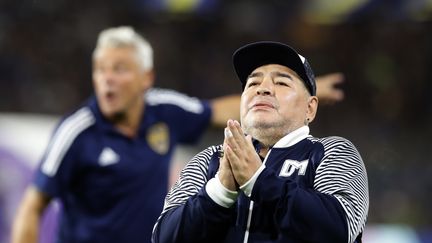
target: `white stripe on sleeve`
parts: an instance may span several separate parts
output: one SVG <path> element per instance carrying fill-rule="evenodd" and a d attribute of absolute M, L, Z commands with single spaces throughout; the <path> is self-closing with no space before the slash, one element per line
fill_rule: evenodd
<path fill-rule="evenodd" d="M 367 175 L 365 166 L 360 155 L 354 145 L 349 141 L 340 137 L 327 137 L 319 140 L 324 146 L 325 152 L 324 157 L 317 169 L 314 184 L 315 189 L 323 193 L 330 194 L 336 197 L 346 213 L 348 228 L 348 242 L 353 242 L 359 233 L 363 231 L 366 222 L 369 204 L 369 199 Z"/>
<path fill-rule="evenodd" d="M 200 100 L 195 97 L 191 97 L 176 91 L 172 90 L 154 88 L 146 92 L 145 98 L 147 103 L 151 105 L 166 104 L 176 105 L 186 111 L 194 113 L 199 114 L 203 112 L 204 108 Z"/>
<path fill-rule="evenodd" d="M 62 123 L 56 131 L 48 146 L 46 158 L 42 163 L 41 169 L 43 173 L 49 176 L 54 176 L 57 172 L 58 169 L 65 154 L 68 150 L 73 142 L 80 133 L 94 123 L 95 119 L 89 108 L 85 107 L 77 111 L 72 115 L 62 122 Z"/>

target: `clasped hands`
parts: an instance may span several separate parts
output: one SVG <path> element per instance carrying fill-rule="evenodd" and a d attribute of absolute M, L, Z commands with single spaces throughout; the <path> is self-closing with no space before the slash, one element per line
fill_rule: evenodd
<path fill-rule="evenodd" d="M 240 186 L 244 185 L 252 177 L 262 164 L 262 162 L 254 148 L 251 135 L 245 135 L 238 121 L 234 120 L 228 120 L 225 130 L 225 137 L 223 145 L 224 153 L 220 160 L 220 163 L 218 175 L 220 181 L 225 188 L 232 191 L 238 191 Z"/>

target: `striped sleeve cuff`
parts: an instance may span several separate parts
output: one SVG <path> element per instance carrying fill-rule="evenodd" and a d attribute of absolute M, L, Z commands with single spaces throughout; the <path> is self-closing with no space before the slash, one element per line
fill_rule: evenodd
<path fill-rule="evenodd" d="M 238 196 L 238 192 L 229 190 L 223 186 L 219 179 L 218 174 L 216 174 L 216 176 L 208 181 L 206 185 L 205 189 L 210 198 L 219 205 L 226 208 L 230 208 L 235 202 Z"/>

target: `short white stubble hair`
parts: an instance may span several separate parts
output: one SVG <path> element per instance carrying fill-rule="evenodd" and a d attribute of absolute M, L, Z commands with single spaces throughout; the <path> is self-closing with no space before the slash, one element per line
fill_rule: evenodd
<path fill-rule="evenodd" d="M 96 47 L 93 52 L 93 59 L 97 55 L 99 50 L 103 48 L 117 48 L 130 47 L 136 49 L 136 55 L 141 67 L 144 71 L 148 71 L 153 69 L 153 50 L 149 42 L 143 37 L 135 31 L 132 27 L 128 26 L 120 26 L 106 29 L 100 32 L 97 42 Z"/>

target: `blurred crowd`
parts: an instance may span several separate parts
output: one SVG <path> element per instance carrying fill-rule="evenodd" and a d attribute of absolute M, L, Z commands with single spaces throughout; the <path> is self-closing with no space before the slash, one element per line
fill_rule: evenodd
<path fill-rule="evenodd" d="M 319 108 L 319 118 L 311 127 L 313 136 L 335 134 L 346 137 L 356 144 L 363 157 L 369 174 L 370 202 L 369 223 L 396 223 L 412 225 L 419 228 L 432 225 L 432 212 L 429 208 L 432 186 L 432 157 L 429 153 L 431 144 L 428 139 L 432 134 L 432 103 L 429 99 L 432 83 L 429 79 L 432 73 L 432 0 L 402 1 L 355 0 L 345 1 L 282 1 L 164 0 L 85 1 L 59 0 L 1 0 L 0 5 L 0 112 L 24 112 L 60 115 L 71 111 L 91 94 L 91 55 L 98 31 L 111 26 L 132 25 L 153 44 L 155 51 L 156 86 L 175 89 L 200 98 L 211 98 L 225 94 L 240 92 L 240 84 L 236 79 L 231 63 L 231 54 L 239 45 L 258 40 L 272 40 L 284 42 L 298 48 L 308 59 L 318 75 L 337 71 L 344 72 L 346 80 L 342 87 L 347 97 L 340 103 Z M 197 146 L 205 146 L 220 138 L 220 131 L 210 131 L 207 139 Z"/>

